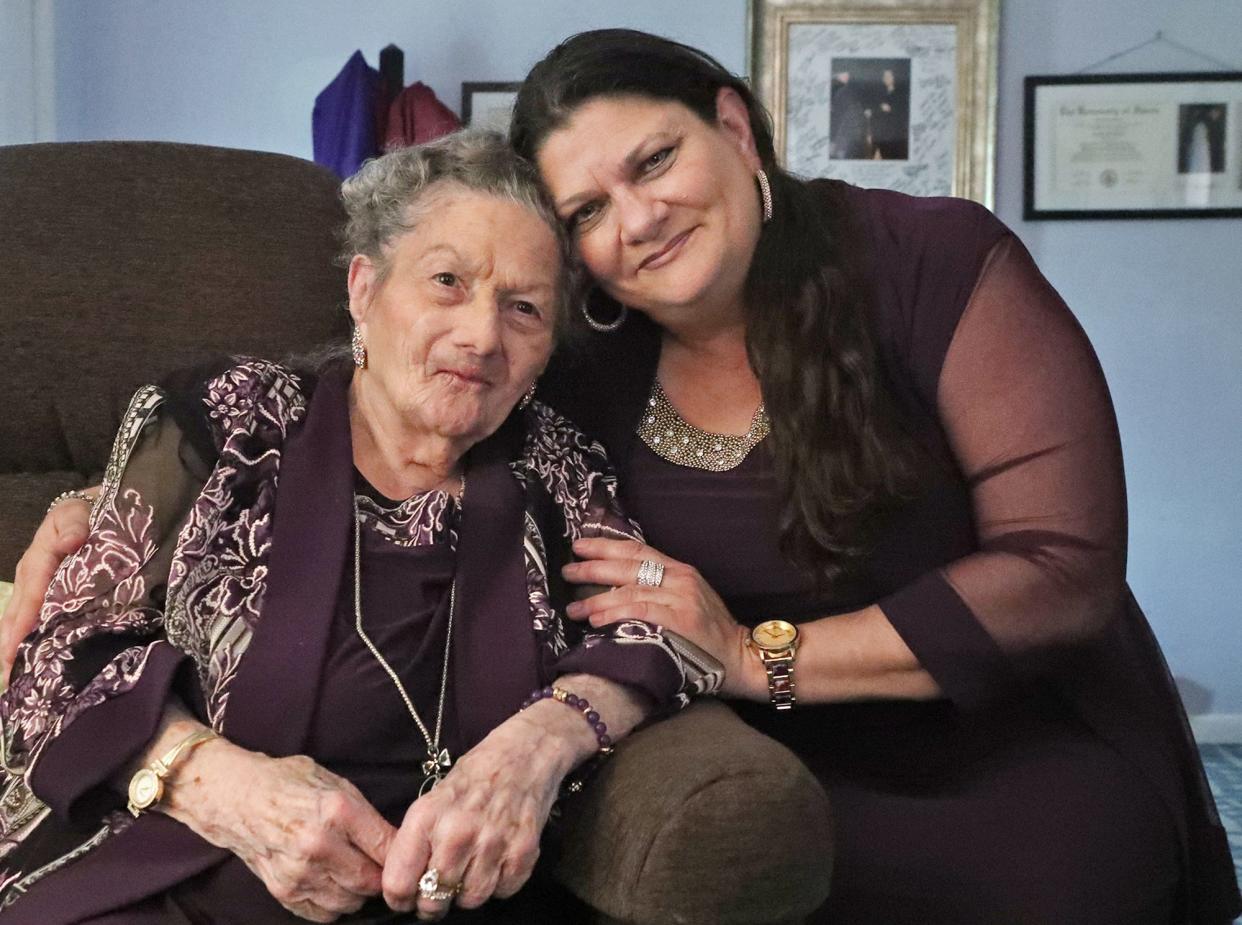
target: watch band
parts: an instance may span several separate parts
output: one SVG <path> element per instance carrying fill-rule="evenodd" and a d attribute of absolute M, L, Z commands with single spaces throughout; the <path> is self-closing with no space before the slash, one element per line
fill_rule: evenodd
<path fill-rule="evenodd" d="M 143 811 L 158 803 L 163 795 L 163 781 L 171 771 L 176 761 L 195 747 L 207 741 L 218 738 L 218 734 L 210 727 L 195 732 L 182 739 L 160 758 L 135 773 L 130 783 L 127 808 L 132 815 L 136 817 Z"/>
<path fill-rule="evenodd" d="M 173 765 L 180 756 L 194 747 L 207 741 L 219 737 L 213 729 L 207 728 L 195 732 L 179 742 L 156 763 L 162 767 L 161 777 L 167 776 Z"/>
<path fill-rule="evenodd" d="M 767 673 L 770 702 L 777 711 L 791 710 L 797 701 L 793 673 L 794 652 L 789 648 L 780 653 L 762 652 L 761 656 Z"/>

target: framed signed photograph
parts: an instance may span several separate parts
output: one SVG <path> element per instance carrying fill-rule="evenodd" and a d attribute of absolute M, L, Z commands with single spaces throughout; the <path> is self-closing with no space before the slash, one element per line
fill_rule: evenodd
<path fill-rule="evenodd" d="M 863 186 L 882 187 L 919 195 L 958 195 L 991 205 L 993 196 L 998 0 L 751 0 L 751 80 L 773 117 L 778 160 L 793 173 L 808 177 L 830 176 Z"/>
<path fill-rule="evenodd" d="M 521 82 L 463 82 L 462 87 L 461 121 L 464 126 L 492 129 L 507 134 L 512 111 Z"/>
<path fill-rule="evenodd" d="M 1038 219 L 1242 217 L 1242 72 L 1042 76 L 1025 78 L 1024 218 Z"/>

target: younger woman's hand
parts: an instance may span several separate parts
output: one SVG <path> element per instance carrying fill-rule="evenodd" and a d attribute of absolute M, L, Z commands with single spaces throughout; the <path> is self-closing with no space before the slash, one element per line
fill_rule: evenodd
<path fill-rule="evenodd" d="M 40 609 L 54 574 L 63 560 L 82 546 L 89 533 L 90 505 L 85 501 L 69 499 L 57 504 L 46 514 L 30 545 L 17 564 L 12 595 L 0 618 L 0 689 L 6 684 L 20 643 L 37 626 Z"/>
<path fill-rule="evenodd" d="M 573 584 L 612 586 L 609 590 L 570 604 L 565 612 L 571 619 L 586 621 L 597 627 L 629 619 L 660 625 L 700 646 L 725 666 L 725 680 L 720 692 L 726 696 L 767 699 L 767 684 L 761 663 L 748 649 L 749 630 L 734 619 L 720 597 L 696 569 L 635 540 L 592 538 L 575 541 L 573 551 L 581 560 L 562 567 L 563 578 Z M 659 587 L 637 584 L 640 565 L 645 559 L 665 566 Z"/>

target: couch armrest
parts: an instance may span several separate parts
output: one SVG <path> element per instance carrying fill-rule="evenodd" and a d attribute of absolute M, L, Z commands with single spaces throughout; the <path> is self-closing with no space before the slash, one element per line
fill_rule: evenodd
<path fill-rule="evenodd" d="M 567 802 L 553 868 L 555 878 L 601 914 L 601 921 L 642 925 L 660 923 L 770 923 L 800 921 L 822 903 L 828 895 L 832 863 L 832 831 L 827 794 L 804 764 L 785 747 L 747 725 L 722 703 L 706 699 L 626 739 L 583 792 Z"/>

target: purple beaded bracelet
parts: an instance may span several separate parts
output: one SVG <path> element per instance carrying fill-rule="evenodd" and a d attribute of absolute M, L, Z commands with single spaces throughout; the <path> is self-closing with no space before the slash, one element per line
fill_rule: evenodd
<path fill-rule="evenodd" d="M 523 703 L 520 709 L 524 710 L 540 700 L 554 699 L 571 707 L 582 713 L 596 736 L 600 754 L 607 755 L 612 752 L 613 740 L 607 733 L 607 727 L 600 717 L 599 713 L 592 709 L 588 700 L 558 687 L 548 686 L 533 692 Z"/>

